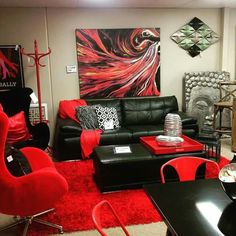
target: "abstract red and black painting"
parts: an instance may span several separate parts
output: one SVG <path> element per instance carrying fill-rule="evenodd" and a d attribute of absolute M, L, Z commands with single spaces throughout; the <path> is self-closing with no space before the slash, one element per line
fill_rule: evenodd
<path fill-rule="evenodd" d="M 0 91 L 5 90 L 7 90 L 18 87 L 24 87 L 24 79 L 23 72 L 22 57 L 20 51 L 20 45 L 1 45 L 0 48 Z"/>
<path fill-rule="evenodd" d="M 132 29 L 75 29 L 78 66 L 80 89 L 80 98 L 114 98 L 148 96 L 160 96 L 160 28 L 134 28 Z"/>

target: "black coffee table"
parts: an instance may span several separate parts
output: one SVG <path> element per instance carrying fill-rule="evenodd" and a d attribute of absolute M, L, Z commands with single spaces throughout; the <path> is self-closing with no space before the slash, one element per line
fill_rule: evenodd
<path fill-rule="evenodd" d="M 134 144 L 124 145 L 125 146 L 129 146 L 131 150 L 131 153 L 124 153 L 114 154 L 114 148 L 119 145 L 100 146 L 95 148 L 92 156 L 94 167 L 94 179 L 101 192 L 113 191 L 116 190 L 138 188 L 142 188 L 143 184 L 161 181 L 160 173 L 160 169 L 163 164 L 172 159 L 181 156 L 185 156 L 189 155 L 192 156 L 205 157 L 205 151 L 199 151 L 184 153 L 180 153 L 160 155 L 156 155 L 151 153 L 148 148 L 139 143 Z"/>

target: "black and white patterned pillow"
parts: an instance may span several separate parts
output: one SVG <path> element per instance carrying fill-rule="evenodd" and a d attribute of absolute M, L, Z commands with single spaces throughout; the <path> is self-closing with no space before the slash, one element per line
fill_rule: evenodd
<path fill-rule="evenodd" d="M 104 130 L 106 129 L 105 124 L 105 123 L 110 121 L 111 119 L 113 122 L 114 128 L 119 128 L 119 122 L 116 108 L 114 107 L 103 107 L 101 106 L 96 108 L 96 112 L 99 126 L 100 129 Z"/>
<path fill-rule="evenodd" d="M 101 106 L 99 105 L 94 105 L 90 106 L 81 106 L 76 108 L 76 116 L 77 118 L 80 122 L 81 127 L 84 129 L 98 129 L 99 127 L 98 121 L 96 113 L 96 108 Z"/>

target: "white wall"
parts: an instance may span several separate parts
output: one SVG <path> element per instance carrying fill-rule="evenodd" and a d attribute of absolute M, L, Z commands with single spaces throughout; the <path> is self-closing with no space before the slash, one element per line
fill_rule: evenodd
<path fill-rule="evenodd" d="M 236 74 L 236 45 L 235 47 L 236 41 L 236 9 L 229 9 L 229 26 L 228 24 L 229 29 L 227 33 L 228 33 L 228 44 L 226 41 L 226 45 L 228 45 L 227 63 L 228 65 L 227 69 L 231 72 L 231 77 L 232 79 L 236 79 L 235 72 Z"/>
<path fill-rule="evenodd" d="M 76 64 L 75 37 L 74 32 L 76 28 L 121 28 L 144 27 L 160 27 L 161 31 L 161 96 L 175 94 L 178 98 L 181 108 L 182 100 L 182 77 L 185 71 L 219 70 L 220 62 L 220 42 L 215 44 L 201 54 L 200 56 L 193 58 L 187 54 L 184 50 L 178 47 L 169 37 L 183 25 L 188 22 L 194 17 L 197 16 L 219 34 L 221 33 L 221 13 L 219 9 L 199 9 L 196 15 L 196 10 L 192 10 L 184 9 L 180 10 L 174 9 L 124 9 L 102 10 L 54 9 L 49 8 L 48 11 L 48 21 L 49 43 L 53 50 L 51 58 L 53 92 L 55 109 L 60 99 L 69 99 L 79 96 L 78 74 L 73 74 L 67 75 L 65 72 L 65 66 L 71 64 Z"/>
<path fill-rule="evenodd" d="M 227 48 L 229 52 L 223 62 L 229 61 L 228 69 L 234 76 L 235 72 L 235 35 L 236 9 L 227 10 L 228 16 L 227 30 L 223 28 L 226 19 L 221 9 L 110 9 L 99 10 L 91 9 L 53 8 L 44 9 L 43 8 L 0 8 L 0 26 L 1 30 L 0 39 L 0 45 L 9 44 L 20 44 L 24 47 L 26 51 L 32 51 L 34 38 L 38 40 L 40 51 L 46 52 L 48 45 L 52 50 L 52 54 L 43 61 L 47 66 L 40 71 L 41 78 L 42 94 L 42 101 L 48 103 L 50 126 L 52 132 L 59 101 L 63 99 L 79 98 L 79 86 L 77 74 L 66 74 L 65 69 L 66 65 L 77 65 L 76 52 L 75 28 L 121 28 L 144 27 L 160 27 L 161 31 L 161 96 L 176 94 L 181 108 L 182 102 L 182 79 L 184 72 L 195 71 L 199 71 L 222 70 L 222 50 Z M 182 26 L 191 20 L 194 17 L 198 17 L 221 36 L 221 40 L 207 49 L 198 56 L 193 58 L 170 39 L 170 36 Z M 27 67 L 29 63 L 24 58 L 24 70 L 26 85 L 36 89 L 35 69 Z M 223 42 L 222 33 L 226 34 L 230 34 L 229 38 Z"/>
<path fill-rule="evenodd" d="M 34 52 L 34 40 L 37 40 L 40 52 L 46 52 L 48 49 L 48 43 L 46 27 L 46 10 L 41 8 L 0 8 L 0 27 L 1 31 L 0 36 L 0 45 L 10 45 L 19 44 L 24 48 L 26 53 Z M 51 91 L 50 72 L 49 57 L 45 57 L 41 62 L 41 63 L 46 65 L 46 67 L 41 67 L 40 70 L 42 101 L 47 103 L 49 108 L 50 113 L 49 111 L 50 128 L 53 128 L 54 124 L 53 123 L 52 103 Z M 24 74 L 25 82 L 25 86 L 33 88 L 37 95 L 36 71 L 34 67 L 29 67 L 33 61 L 28 61 L 27 57 L 23 56 Z"/>

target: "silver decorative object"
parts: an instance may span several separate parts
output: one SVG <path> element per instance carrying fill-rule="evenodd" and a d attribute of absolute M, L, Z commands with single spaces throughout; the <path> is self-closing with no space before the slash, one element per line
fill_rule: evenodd
<path fill-rule="evenodd" d="M 235 201 L 236 199 L 236 163 L 231 163 L 225 166 L 220 170 L 219 177 L 220 180 L 223 188 L 226 193 L 231 199 Z"/>
<path fill-rule="evenodd" d="M 182 135 L 182 122 L 180 116 L 177 114 L 168 113 L 165 118 L 164 129 L 164 134 L 165 136 L 178 137 Z"/>
<path fill-rule="evenodd" d="M 184 139 L 180 137 L 164 136 L 166 135 L 160 135 L 156 137 L 156 140 L 159 146 L 181 146 L 184 141 Z"/>
<path fill-rule="evenodd" d="M 219 40 L 219 36 L 208 26 L 206 24 L 196 17 L 194 17 L 191 21 L 183 26 L 171 36 L 171 39 L 178 44 L 178 46 L 185 50 L 193 57 L 194 57 L 200 54 L 200 52 L 205 50 L 206 49 L 211 45 Z"/>
<path fill-rule="evenodd" d="M 223 72 L 209 71 L 202 72 L 190 72 L 184 74 L 184 104 L 183 110 L 189 115 L 193 117 L 197 118 L 200 131 L 204 127 L 209 126 L 207 127 L 212 127 L 213 115 L 214 103 L 219 101 L 220 97 L 219 86 L 219 82 L 226 81 L 230 81 L 230 76 L 229 72 L 221 71 Z M 229 112 L 225 111 L 223 114 L 224 117 L 222 121 L 226 122 L 222 124 L 225 126 L 229 126 L 230 119 Z"/>

